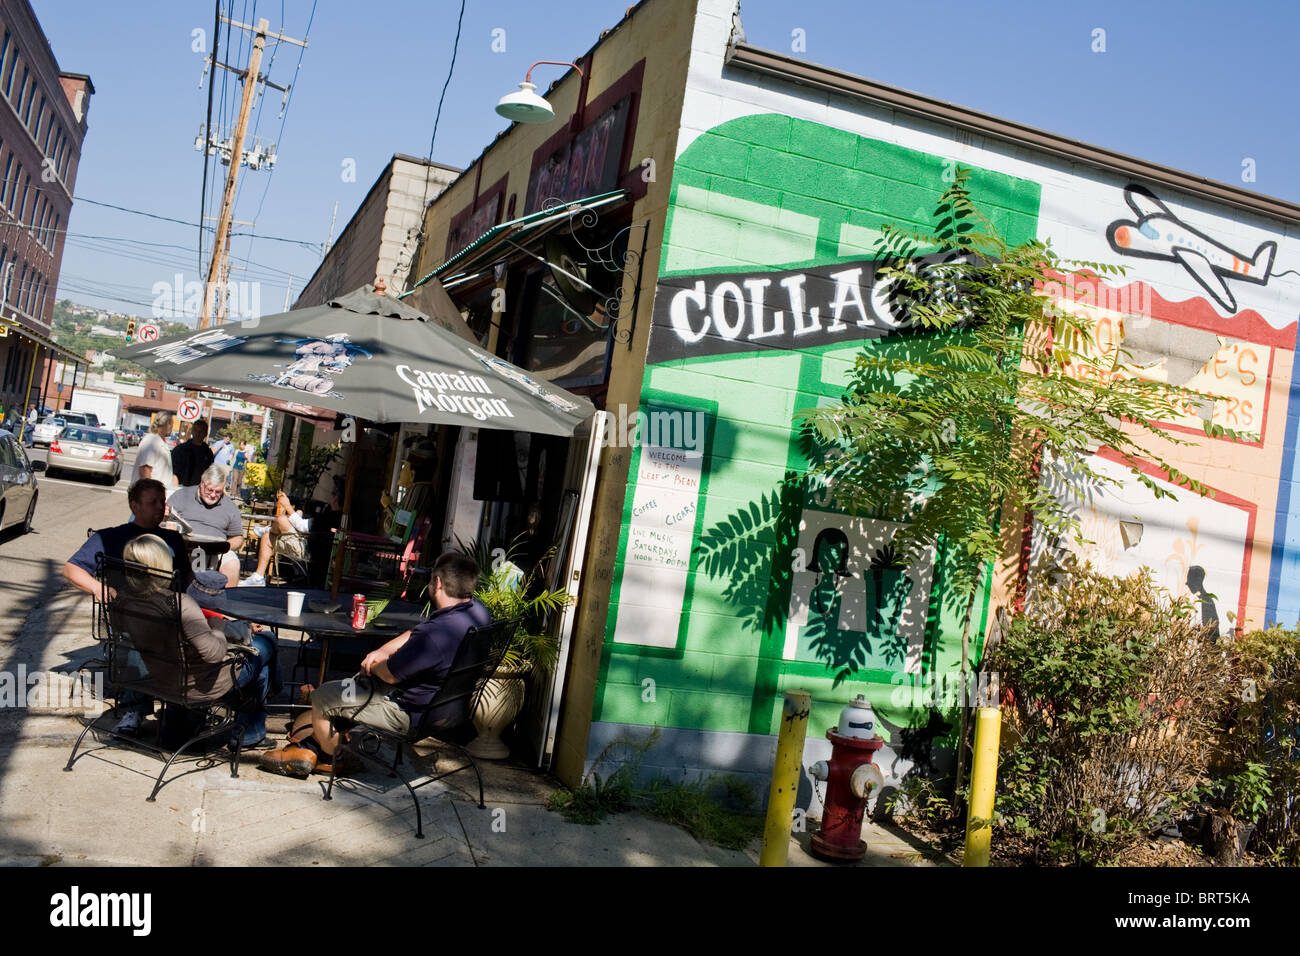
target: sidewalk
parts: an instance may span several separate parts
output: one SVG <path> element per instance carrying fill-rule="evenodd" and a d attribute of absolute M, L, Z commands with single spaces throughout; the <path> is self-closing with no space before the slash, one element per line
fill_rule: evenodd
<path fill-rule="evenodd" d="M 479 810 L 472 770 L 419 790 L 426 838 L 415 839 L 414 811 L 406 788 L 380 770 L 367 770 L 359 779 L 386 790 L 378 795 L 336 783 L 333 801 L 323 802 L 324 776 L 301 781 L 258 771 L 255 756 L 242 758 L 239 778 L 230 778 L 228 764 L 197 771 L 165 785 L 154 804 L 145 800 L 160 764 L 150 756 L 118 749 L 105 754 L 122 768 L 90 755 L 79 759 L 70 774 L 63 771 L 79 723 L 69 716 L 28 717 L 20 737 L 0 747 L 4 778 L 0 783 L 0 865 L 123 866 L 194 865 L 241 866 L 287 865 L 590 866 L 756 866 L 760 843 L 740 852 L 701 844 L 683 829 L 634 812 L 613 815 L 594 827 L 568 823 L 544 804 L 555 784 L 540 774 L 483 760 L 486 809 Z M 898 833 L 870 824 L 863 828 L 869 852 L 862 866 L 926 865 L 920 847 Z M 788 866 L 827 866 L 807 853 L 808 833 L 792 836 Z"/>
<path fill-rule="evenodd" d="M 166 784 L 154 804 L 145 801 L 161 763 L 149 755 L 117 749 L 106 753 L 119 767 L 91 755 L 80 757 L 71 773 L 63 770 L 81 723 L 70 713 L 34 710 L 22 705 L 0 707 L 0 865 L 214 865 L 683 866 L 756 866 L 760 843 L 740 852 L 702 844 L 683 829 L 634 812 L 613 815 L 594 827 L 568 823 L 544 804 L 557 783 L 542 774 L 483 760 L 486 809 L 479 810 L 472 770 L 418 790 L 426 838 L 415 839 L 415 814 L 406 788 L 380 770 L 368 769 L 361 779 L 387 789 L 380 795 L 336 787 L 333 801 L 322 801 L 324 777 L 300 781 L 259 771 L 255 754 L 242 758 L 239 778 L 230 778 L 228 764 L 194 772 Z M 91 655 L 89 598 L 61 584 L 55 559 L 31 562 L 29 597 L 0 617 L 0 671 L 71 670 Z M 869 824 L 863 828 L 869 854 L 862 865 L 925 865 L 924 846 L 898 832 Z M 825 866 L 807 853 L 809 833 L 792 835 L 788 866 Z"/>

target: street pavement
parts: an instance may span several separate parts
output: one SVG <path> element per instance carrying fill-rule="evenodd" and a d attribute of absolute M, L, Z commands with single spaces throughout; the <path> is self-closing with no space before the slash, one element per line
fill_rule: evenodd
<path fill-rule="evenodd" d="M 154 803 L 145 802 L 159 764 L 152 756 L 117 749 L 80 758 L 71 773 L 63 770 L 79 727 L 80 705 L 51 700 L 4 699 L 4 681 L 17 682 L 22 672 L 69 672 L 94 655 L 90 598 L 63 582 L 61 566 L 92 529 L 122 522 L 129 516 L 125 479 L 111 488 L 85 480 L 41 477 L 33 533 L 0 537 L 0 776 L 0 865 L 127 866 L 196 865 L 678 866 L 754 866 L 760 845 L 739 852 L 702 844 L 684 830 L 634 812 L 613 815 L 595 826 L 570 824 L 544 806 L 557 782 L 526 768 L 483 760 L 487 809 L 479 809 L 472 770 L 419 790 L 426 838 L 415 840 L 412 801 L 399 782 L 371 769 L 357 779 L 381 791 L 373 794 L 345 781 L 329 802 L 322 801 L 323 777 L 300 781 L 258 771 L 255 756 L 242 759 L 238 778 L 231 778 L 228 764 L 194 770 L 165 786 Z M 869 850 L 863 866 L 926 865 L 926 847 L 900 831 L 867 824 L 863 832 Z M 807 853 L 808 833 L 791 835 L 789 866 L 823 866 Z M 298 635 L 281 634 L 282 649 L 289 652 Z M 131 448 L 123 465 L 128 477 L 135 452 Z"/>

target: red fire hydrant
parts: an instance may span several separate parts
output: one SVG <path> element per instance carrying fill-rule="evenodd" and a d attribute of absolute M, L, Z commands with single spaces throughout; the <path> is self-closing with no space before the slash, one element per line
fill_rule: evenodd
<path fill-rule="evenodd" d="M 883 775 L 873 761 L 874 754 L 885 742 L 875 734 L 874 716 L 869 703 L 861 694 L 842 711 L 838 727 L 829 729 L 826 735 L 832 744 L 831 761 L 819 761 L 808 769 L 814 780 L 828 782 L 819 831 L 811 839 L 813 854 L 834 861 L 858 861 L 865 855 L 866 845 L 860 838 L 863 818 L 870 791 L 883 785 Z"/>

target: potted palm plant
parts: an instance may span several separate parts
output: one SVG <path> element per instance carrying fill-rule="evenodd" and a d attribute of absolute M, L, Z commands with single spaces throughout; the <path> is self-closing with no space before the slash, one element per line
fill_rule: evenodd
<path fill-rule="evenodd" d="M 480 580 L 475 595 L 485 606 L 495 620 L 521 618 L 521 624 L 515 631 L 499 666 L 485 687 L 473 719 L 479 735 L 467 748 L 475 758 L 502 759 L 510 754 L 499 735 L 513 724 L 523 706 L 527 678 L 536 667 L 547 671 L 555 666 L 559 649 L 558 639 L 549 629 L 550 614 L 572 603 L 572 597 L 563 589 L 552 591 L 537 587 L 540 570 L 554 551 L 553 547 L 530 573 L 526 574 L 511 560 L 519 554 L 517 540 L 509 549 L 492 551 L 478 541 L 467 544 L 458 541 L 461 550 L 473 557 L 480 568 Z"/>

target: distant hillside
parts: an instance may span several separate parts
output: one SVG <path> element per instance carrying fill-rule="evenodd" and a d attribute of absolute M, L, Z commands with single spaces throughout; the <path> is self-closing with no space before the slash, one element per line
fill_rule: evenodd
<path fill-rule="evenodd" d="M 163 336 L 192 330 L 184 323 L 128 315 L 76 304 L 68 300 L 60 300 L 55 303 L 52 326 L 52 338 L 61 346 L 79 354 L 94 350 L 112 354 L 128 345 L 125 336 L 128 321 L 134 318 L 138 327 L 146 322 L 157 323 Z M 145 371 L 136 365 L 113 357 L 105 361 L 104 370 L 143 376 Z"/>

